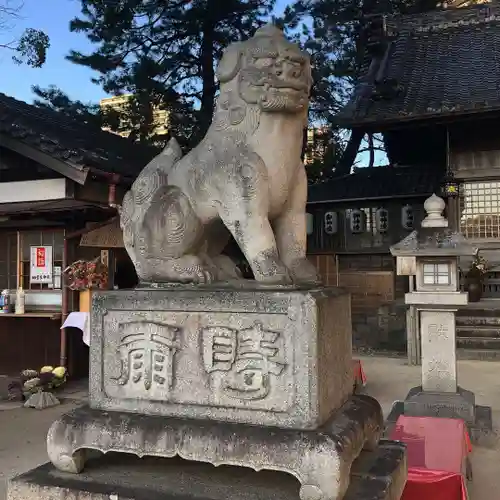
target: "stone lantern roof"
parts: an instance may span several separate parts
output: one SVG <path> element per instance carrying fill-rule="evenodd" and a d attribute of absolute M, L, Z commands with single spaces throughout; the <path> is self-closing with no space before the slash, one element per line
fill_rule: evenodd
<path fill-rule="evenodd" d="M 391 254 L 396 257 L 403 256 L 451 256 L 471 256 L 476 254 L 478 249 L 469 243 L 460 232 L 455 232 L 448 228 L 448 220 L 442 215 L 445 207 L 445 202 L 439 197 L 434 194 L 424 202 L 424 208 L 427 214 L 426 218 L 422 222 L 422 227 L 414 231 L 405 238 L 390 248 Z"/>

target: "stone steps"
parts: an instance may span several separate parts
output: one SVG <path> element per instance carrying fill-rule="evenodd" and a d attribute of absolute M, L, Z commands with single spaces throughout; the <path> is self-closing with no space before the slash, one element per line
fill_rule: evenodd
<path fill-rule="evenodd" d="M 494 361 L 500 361 L 500 308 L 465 308 L 457 311 L 456 318 L 457 345 L 458 349 L 457 355 L 459 359 L 470 359 Z"/>
<path fill-rule="evenodd" d="M 457 338 L 457 346 L 460 348 L 470 349 L 491 350 L 500 350 L 500 338 L 480 337 L 470 336 L 472 337 L 461 337 Z"/>
<path fill-rule="evenodd" d="M 456 316 L 456 325 L 461 327 L 478 326 L 487 326 L 495 328 L 500 328 L 500 318 L 496 317 L 482 316 L 475 316 L 470 315 L 466 316 Z"/>
<path fill-rule="evenodd" d="M 458 322 L 458 318 L 467 317 L 495 318 L 500 319 L 500 300 L 499 303 L 499 308 L 494 307 L 488 308 L 470 308 L 470 307 L 459 309 L 456 314 L 457 320 Z"/>
<path fill-rule="evenodd" d="M 476 337 L 496 339 L 500 339 L 500 327 L 496 328 L 497 327 L 478 325 L 471 325 L 469 326 L 457 326 L 456 329 L 457 334 L 457 338 L 468 337 Z"/>
<path fill-rule="evenodd" d="M 461 360 L 469 360 L 492 361 L 500 361 L 500 351 L 496 350 L 488 349 L 482 349 L 460 348 L 460 346 L 457 350 L 457 358 Z"/>

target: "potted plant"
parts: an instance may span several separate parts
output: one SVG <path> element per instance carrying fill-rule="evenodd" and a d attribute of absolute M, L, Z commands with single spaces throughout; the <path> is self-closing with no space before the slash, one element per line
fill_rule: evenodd
<path fill-rule="evenodd" d="M 54 368 L 51 366 L 44 366 L 39 371 L 30 369 L 23 370 L 17 380 L 13 380 L 9 385 L 9 399 L 15 401 L 25 402 L 25 406 L 41 409 L 59 404 L 59 400 L 52 393 L 65 384 L 67 379 L 67 372 L 65 368 L 61 366 Z"/>
<path fill-rule="evenodd" d="M 79 310 L 82 312 L 90 312 L 90 295 L 92 289 L 106 289 L 108 285 L 108 267 L 101 263 L 99 257 L 94 260 L 90 261 L 79 260 L 73 263 L 65 269 L 64 274 L 67 280 L 68 286 L 71 290 L 80 291 L 80 305 Z"/>
<path fill-rule="evenodd" d="M 481 299 L 483 291 L 483 282 L 488 269 L 487 262 L 484 258 L 479 255 L 478 249 L 475 254 L 465 278 L 466 291 L 469 293 L 469 302 L 477 302 Z"/>

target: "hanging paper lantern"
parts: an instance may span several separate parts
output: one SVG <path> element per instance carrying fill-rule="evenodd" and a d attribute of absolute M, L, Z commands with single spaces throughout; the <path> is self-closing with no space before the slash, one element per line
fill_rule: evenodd
<path fill-rule="evenodd" d="M 414 226 L 414 212 L 413 207 L 409 205 L 406 205 L 402 207 L 401 211 L 401 215 L 402 227 L 407 230 L 413 230 Z"/>
<path fill-rule="evenodd" d="M 355 234 L 364 233 L 366 226 L 366 218 L 365 213 L 361 210 L 357 209 L 353 209 L 350 213 L 350 228 L 352 233 Z"/>
<path fill-rule="evenodd" d="M 338 216 L 336 212 L 326 212 L 324 215 L 324 229 L 326 234 L 331 235 L 336 234 L 338 230 Z"/>
<path fill-rule="evenodd" d="M 387 209 L 383 208 L 380 208 L 376 210 L 375 218 L 376 222 L 376 226 L 379 233 L 386 233 L 389 229 L 389 213 Z"/>

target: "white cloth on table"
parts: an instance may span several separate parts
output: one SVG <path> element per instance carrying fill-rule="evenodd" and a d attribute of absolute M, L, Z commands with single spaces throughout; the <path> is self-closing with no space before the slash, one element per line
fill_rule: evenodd
<path fill-rule="evenodd" d="M 81 330 L 83 334 L 82 339 L 84 343 L 88 346 L 90 345 L 90 318 L 89 313 L 85 312 L 71 312 L 68 316 L 61 328 L 73 327 L 77 328 Z"/>

